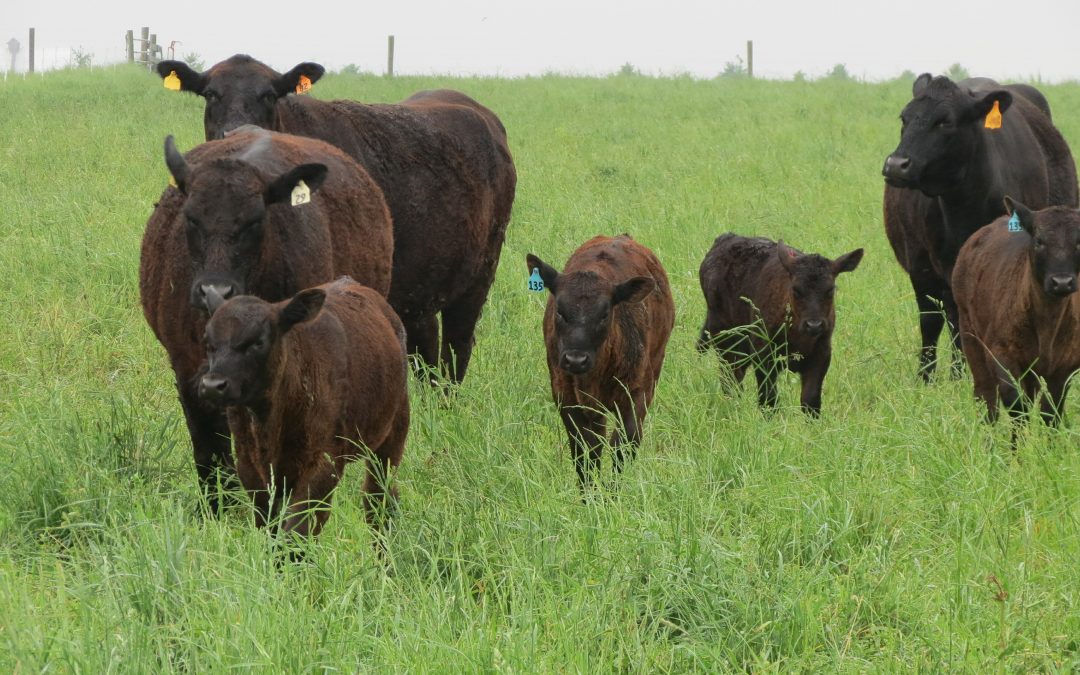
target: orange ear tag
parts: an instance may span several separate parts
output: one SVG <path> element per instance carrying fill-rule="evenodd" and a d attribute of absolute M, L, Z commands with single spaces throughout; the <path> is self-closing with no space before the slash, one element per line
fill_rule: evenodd
<path fill-rule="evenodd" d="M 999 107 L 999 102 L 995 100 L 992 108 L 985 118 L 984 126 L 988 129 L 999 129 L 1002 125 L 1002 114 Z"/>
<path fill-rule="evenodd" d="M 175 71 L 170 71 L 170 74 L 163 79 L 163 83 L 165 88 L 172 91 L 181 91 L 181 82 Z"/>
<path fill-rule="evenodd" d="M 297 94 L 307 94 L 310 90 L 312 86 L 311 80 L 305 75 L 300 75 L 298 82 L 295 90 Z"/>

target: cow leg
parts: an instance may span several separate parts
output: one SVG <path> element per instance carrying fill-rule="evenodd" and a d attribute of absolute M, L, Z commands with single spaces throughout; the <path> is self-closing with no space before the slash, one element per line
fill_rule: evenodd
<path fill-rule="evenodd" d="M 442 309 L 442 342 L 440 356 L 440 367 L 444 376 L 448 376 L 453 383 L 460 383 L 464 379 L 475 341 L 475 328 L 479 320 L 487 295 L 487 285 L 481 289 L 475 290 Z"/>
<path fill-rule="evenodd" d="M 760 406 L 771 409 L 775 408 L 777 400 L 777 390 L 776 386 L 778 362 L 772 359 L 767 359 L 755 365 L 755 375 L 757 380 L 758 390 L 758 402 Z"/>
<path fill-rule="evenodd" d="M 611 444 L 614 450 L 613 461 L 613 467 L 615 475 L 621 473 L 624 466 L 624 451 L 629 457 L 630 461 L 634 460 L 641 442 L 643 422 L 647 411 L 647 403 L 644 396 L 640 392 L 631 397 L 627 396 L 616 406 L 620 424 L 613 433 Z"/>
<path fill-rule="evenodd" d="M 719 356 L 720 364 L 722 385 L 726 394 L 730 396 L 736 395 L 745 376 L 748 365 L 749 342 L 744 338 L 729 338 L 714 342 Z"/>
<path fill-rule="evenodd" d="M 1068 377 L 1060 375 L 1047 379 L 1047 390 L 1042 399 L 1041 414 L 1045 423 L 1053 427 L 1059 426 L 1063 418 L 1065 401 L 1069 381 Z"/>
<path fill-rule="evenodd" d="M 226 417 L 224 412 L 204 406 L 198 399 L 195 382 L 201 373 L 190 380 L 187 386 L 178 386 L 179 397 L 192 443 L 194 459 L 200 488 L 212 515 L 217 515 L 220 508 L 217 485 L 219 479 L 223 487 L 230 489 L 235 487 L 235 472 L 231 450 L 231 439 Z"/>
<path fill-rule="evenodd" d="M 959 311 L 950 287 L 946 285 L 943 300 L 945 319 L 951 340 L 952 350 L 952 360 L 950 374 L 953 379 L 960 379 L 963 375 L 963 364 L 964 360 L 959 327 Z"/>
<path fill-rule="evenodd" d="M 919 360 L 919 374 L 925 382 L 929 383 L 937 362 L 937 344 L 946 320 L 943 310 L 944 305 L 945 285 L 930 269 L 924 269 L 910 274 L 910 280 L 914 290 L 919 313 L 921 344 Z"/>
<path fill-rule="evenodd" d="M 821 395 L 823 382 L 831 363 L 831 345 L 821 345 L 815 354 L 813 360 L 808 363 L 803 364 L 803 369 L 801 373 L 801 404 L 803 411 L 814 417 L 819 417 L 821 408 Z"/>
<path fill-rule="evenodd" d="M 592 481 L 599 468 L 604 436 L 604 418 L 599 412 L 576 406 L 560 407 L 560 414 L 569 438 L 571 454 L 584 498 L 588 486 Z"/>
<path fill-rule="evenodd" d="M 408 415 L 399 415 L 395 427 L 387 438 L 374 454 L 368 456 L 366 460 L 366 472 L 362 490 L 366 518 L 369 525 L 378 532 L 385 529 L 396 511 L 398 502 L 398 490 L 390 484 L 393 469 L 398 466 L 403 455 L 405 441 L 408 430 Z"/>
<path fill-rule="evenodd" d="M 409 316 L 408 320 L 403 318 L 403 324 L 406 330 L 406 341 L 409 354 L 418 356 L 420 360 L 419 367 L 416 372 L 419 377 L 424 380 L 429 380 L 433 385 L 437 381 L 425 370 L 436 368 L 438 363 L 438 339 L 439 329 L 437 317 L 432 314 L 418 317 Z"/>
<path fill-rule="evenodd" d="M 998 418 L 998 382 L 992 355 L 975 336 L 966 333 L 962 338 L 962 345 L 966 359 L 970 367 L 974 383 L 974 395 L 984 402 L 987 408 L 986 415 L 986 422 L 993 424 Z"/>
<path fill-rule="evenodd" d="M 317 452 L 315 461 L 307 465 L 305 472 L 290 490 L 282 531 L 305 537 L 318 535 L 329 516 L 329 510 L 333 491 L 340 479 L 340 469 L 330 458 L 336 454 L 331 447 Z"/>

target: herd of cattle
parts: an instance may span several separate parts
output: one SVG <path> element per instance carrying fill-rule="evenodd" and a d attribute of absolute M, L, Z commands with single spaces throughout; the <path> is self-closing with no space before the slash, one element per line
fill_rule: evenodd
<path fill-rule="evenodd" d="M 206 142 L 182 155 L 169 136 L 164 157 L 172 179 L 147 222 L 141 253 L 140 291 L 145 318 L 168 353 L 191 439 L 199 480 L 212 512 L 218 509 L 215 479 L 236 477 L 254 499 L 257 524 L 280 521 L 284 530 L 317 535 L 347 460 L 365 459 L 364 507 L 374 527 L 395 500 L 389 477 L 402 458 L 409 422 L 408 381 L 410 354 L 423 377 L 461 383 L 468 368 L 477 322 L 492 284 L 515 194 L 516 174 L 503 125 L 491 111 L 458 91 L 423 91 L 393 106 L 317 100 L 302 94 L 324 74 L 319 64 L 303 63 L 284 74 L 241 54 L 199 73 L 177 60 L 157 65 L 166 86 L 204 97 Z M 923 74 L 902 114 L 901 143 L 884 163 L 887 236 L 916 293 L 923 341 L 919 370 L 928 379 L 935 365 L 937 340 L 945 324 L 962 348 L 992 420 L 1000 399 L 1017 419 L 1047 382 L 1041 410 L 1049 423 L 1059 422 L 1069 376 L 1080 367 L 1080 223 L 1075 165 L 1042 95 L 1029 85 L 999 85 L 983 77 L 959 82 Z M 531 253 L 526 257 L 531 289 L 550 291 L 542 326 L 552 387 L 582 490 L 595 480 L 604 444 L 610 443 L 616 473 L 639 444 L 674 322 L 674 302 L 666 273 L 654 253 L 628 236 L 593 238 L 575 251 L 561 272 Z M 861 263 L 861 247 L 832 260 L 765 239 L 725 234 L 716 239 L 699 270 L 708 312 L 697 347 L 719 352 L 725 383 L 734 388 L 753 367 L 761 406 L 774 406 L 779 368 L 801 373 L 803 410 L 820 415 L 822 383 L 830 365 L 836 277 Z M 609 439 L 606 413 L 618 419 Z"/>

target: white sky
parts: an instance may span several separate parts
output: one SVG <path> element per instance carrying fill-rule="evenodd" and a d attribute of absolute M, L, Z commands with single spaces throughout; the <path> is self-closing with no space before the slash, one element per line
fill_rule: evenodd
<path fill-rule="evenodd" d="M 285 2 L 179 2 L 119 0 L 0 0 L 0 69 L 10 66 L 5 43 L 14 36 L 23 44 L 17 70 L 25 70 L 28 27 L 37 28 L 37 64 L 65 62 L 72 46 L 94 53 L 96 63 L 122 60 L 124 31 L 149 25 L 162 45 L 178 39 L 177 57 L 195 51 L 209 65 L 240 51 L 283 71 L 304 60 L 318 61 L 333 71 L 349 63 L 380 74 L 386 67 L 386 35 L 396 35 L 395 71 L 402 74 L 474 74 L 512 76 L 546 73 L 609 74 L 628 62 L 647 75 L 684 73 L 711 78 L 738 55 L 745 58 L 746 40 L 753 39 L 755 75 L 789 79 L 797 70 L 816 78 L 842 62 L 853 75 L 875 80 L 895 77 L 905 70 L 939 72 L 958 61 L 973 74 L 1002 78 L 1080 79 L 1080 0 L 1049 0 L 957 2 L 946 0 L 835 0 L 829 3 L 800 0 L 723 1 L 559 0 L 414 0 Z"/>

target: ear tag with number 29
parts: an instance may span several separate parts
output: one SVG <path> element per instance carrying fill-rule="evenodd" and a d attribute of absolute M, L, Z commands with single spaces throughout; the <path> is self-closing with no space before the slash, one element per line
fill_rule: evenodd
<path fill-rule="evenodd" d="M 1014 211 L 1010 218 L 1008 222 L 1008 232 L 1018 232 L 1022 231 L 1022 229 L 1019 218 L 1017 212 Z"/>
<path fill-rule="evenodd" d="M 533 268 L 532 272 L 528 280 L 528 290 L 536 292 L 541 292 L 545 290 L 544 282 L 541 277 L 538 268 Z"/>
<path fill-rule="evenodd" d="M 303 180 L 298 181 L 291 194 L 291 203 L 293 207 L 311 202 L 311 196 L 310 189 Z"/>

